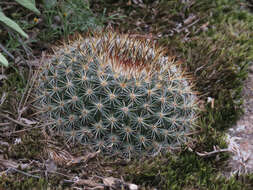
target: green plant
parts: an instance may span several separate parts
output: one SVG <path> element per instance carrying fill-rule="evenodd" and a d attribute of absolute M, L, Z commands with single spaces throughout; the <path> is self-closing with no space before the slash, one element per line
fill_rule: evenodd
<path fill-rule="evenodd" d="M 0 23 L 2 23 L 8 27 L 19 33 L 21 35 L 26 38 L 28 38 L 28 36 L 20 27 L 16 22 L 9 18 L 5 15 L 0 6 Z M 36 13 L 36 14 L 40 14 L 40 12 L 35 6 L 35 0 L 14 0 L 18 3 L 28 9 Z M 0 64 L 1 62 L 4 66 L 8 66 L 8 62 L 6 58 L 0 53 Z"/>
<path fill-rule="evenodd" d="M 40 35 L 37 37 L 43 41 L 50 41 L 56 38 L 62 37 L 66 38 L 67 36 L 76 32 L 85 32 L 89 28 L 93 28 L 102 25 L 104 17 L 95 15 L 90 8 L 89 1 L 71 0 L 64 1 L 50 0 L 43 0 L 43 10 L 44 22 L 45 28 L 42 29 Z"/>
<path fill-rule="evenodd" d="M 87 38 L 79 40 L 59 49 L 42 69 L 38 85 L 38 105 L 41 112 L 45 113 L 44 117 L 49 118 L 54 124 L 54 128 L 64 133 L 68 138 L 67 142 L 76 141 L 90 145 L 96 149 L 105 150 L 105 152 L 118 152 L 128 156 L 136 152 L 143 152 L 154 153 L 167 150 L 171 147 L 177 147 L 188 140 L 187 133 L 194 129 L 197 112 L 197 98 L 191 88 L 191 84 L 186 79 L 178 64 L 171 58 L 164 55 L 165 51 L 154 43 L 150 41 L 106 31 Z"/>

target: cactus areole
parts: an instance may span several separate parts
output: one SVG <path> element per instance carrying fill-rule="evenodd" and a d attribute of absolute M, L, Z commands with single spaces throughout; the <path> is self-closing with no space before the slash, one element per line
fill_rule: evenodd
<path fill-rule="evenodd" d="M 67 142 L 78 142 L 90 146 L 95 150 L 100 150 L 104 153 L 119 153 L 127 157 L 143 153 L 153 154 L 166 151 L 171 147 L 177 147 L 188 141 L 187 133 L 194 129 L 197 112 L 197 98 L 178 65 L 171 59 L 165 55 L 164 50 L 156 45 L 153 41 L 107 31 L 95 34 L 85 39 L 79 39 L 58 49 L 42 67 L 39 74 L 37 98 L 36 104 L 43 118 L 53 123 L 51 127 L 57 131 L 63 133 Z"/>

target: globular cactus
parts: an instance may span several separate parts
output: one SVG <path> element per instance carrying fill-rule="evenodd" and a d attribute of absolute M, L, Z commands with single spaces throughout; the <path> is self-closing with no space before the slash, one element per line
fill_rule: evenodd
<path fill-rule="evenodd" d="M 70 43 L 59 49 L 52 55 L 47 64 L 43 65 L 38 82 L 37 105 L 45 118 L 53 122 L 52 127 L 61 132 L 67 137 L 67 141 L 76 141 L 92 147 L 96 150 L 100 149 L 105 153 L 120 153 L 126 156 L 130 156 L 137 153 L 156 153 L 160 151 L 165 151 L 170 147 L 178 146 L 188 140 L 186 134 L 194 128 L 198 108 L 196 96 L 180 68 L 173 60 L 166 56 L 163 49 L 158 47 L 153 41 L 108 31 L 98 33 L 85 39 L 80 39 Z"/>

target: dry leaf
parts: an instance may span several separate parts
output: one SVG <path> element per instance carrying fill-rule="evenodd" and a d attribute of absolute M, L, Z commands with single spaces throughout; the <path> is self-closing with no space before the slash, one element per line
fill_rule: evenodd
<path fill-rule="evenodd" d="M 208 29 L 209 22 L 207 22 L 201 26 L 200 29 L 203 31 L 209 30 Z"/>
<path fill-rule="evenodd" d="M 108 178 L 103 178 L 103 182 L 106 186 L 113 187 L 115 184 L 116 179 L 117 181 L 119 180 L 113 177 L 106 177 Z"/>
<path fill-rule="evenodd" d="M 80 185 L 86 185 L 92 187 L 97 187 L 101 186 L 101 185 L 89 179 L 85 180 L 87 179 L 78 179 L 75 183 L 75 184 Z"/>
<path fill-rule="evenodd" d="M 89 153 L 88 155 L 75 158 L 71 158 L 73 159 L 67 163 L 67 166 L 70 166 L 74 164 L 78 164 L 82 162 L 85 163 L 86 163 L 91 159 L 92 159 L 97 156 L 98 153 L 99 155 L 100 151 L 100 150 L 94 153 Z"/>

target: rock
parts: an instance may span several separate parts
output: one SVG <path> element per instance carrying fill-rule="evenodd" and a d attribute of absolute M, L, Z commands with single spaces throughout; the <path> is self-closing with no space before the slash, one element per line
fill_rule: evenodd
<path fill-rule="evenodd" d="M 248 69 L 249 71 L 249 73 L 253 74 L 253 64 L 252 61 L 249 65 Z"/>

